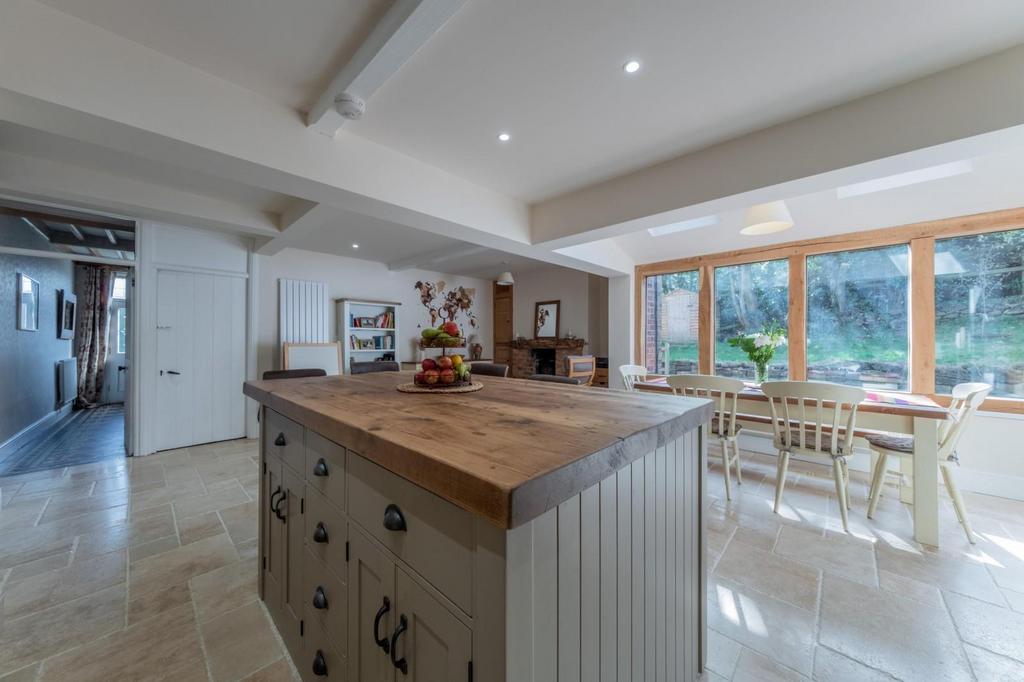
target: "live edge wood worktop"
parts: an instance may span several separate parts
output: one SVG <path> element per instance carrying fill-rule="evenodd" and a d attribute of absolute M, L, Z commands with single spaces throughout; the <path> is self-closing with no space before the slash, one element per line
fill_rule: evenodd
<path fill-rule="evenodd" d="M 399 393 L 396 386 L 412 379 L 407 372 L 248 382 L 243 392 L 261 404 L 260 592 L 303 678 L 364 682 L 485 680 L 489 682 L 696 680 L 705 659 L 705 428 L 713 412 L 710 401 L 489 377 L 476 378 L 486 386 L 476 393 L 443 395 Z"/>

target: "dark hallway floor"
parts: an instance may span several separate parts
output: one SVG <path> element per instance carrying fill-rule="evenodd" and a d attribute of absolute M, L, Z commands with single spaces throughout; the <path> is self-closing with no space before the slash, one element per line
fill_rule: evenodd
<path fill-rule="evenodd" d="M 0 462 L 0 477 L 88 463 L 125 456 L 124 441 L 124 404 L 112 404 L 98 407 L 94 409 L 74 411 L 48 428 L 42 429 L 29 440 L 12 452 L 4 454 Z"/>

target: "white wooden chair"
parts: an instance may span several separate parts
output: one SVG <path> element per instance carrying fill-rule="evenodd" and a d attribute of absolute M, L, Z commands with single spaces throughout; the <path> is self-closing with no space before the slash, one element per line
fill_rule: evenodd
<path fill-rule="evenodd" d="M 939 429 L 938 459 L 943 481 L 952 500 L 957 517 L 963 528 L 969 542 L 975 544 L 974 535 L 967 517 L 964 502 L 953 475 L 952 467 L 960 465 L 956 447 L 970 419 L 992 390 L 992 386 L 984 383 L 963 383 L 954 387 L 946 419 Z M 872 476 L 867 517 L 873 518 L 883 486 L 889 457 L 913 458 L 914 436 L 872 433 L 865 437 L 878 456 Z"/>
<path fill-rule="evenodd" d="M 737 484 L 742 485 L 742 475 L 737 438 L 743 426 L 737 424 L 737 396 L 744 388 L 744 382 L 738 379 L 709 375 L 675 375 L 667 377 L 667 382 L 674 394 L 709 399 L 717 402 L 716 414 L 711 423 L 711 432 L 718 436 L 722 452 L 726 497 L 731 501 L 731 467 L 735 464 Z"/>
<path fill-rule="evenodd" d="M 775 447 L 779 450 L 779 457 L 774 509 L 778 513 L 782 498 L 790 455 L 794 454 L 831 459 L 843 527 L 848 533 L 848 492 L 849 476 L 847 458 L 852 455 L 857 408 L 867 395 L 862 388 L 822 382 L 780 381 L 763 383 L 761 389 L 769 399 Z"/>
<path fill-rule="evenodd" d="M 625 389 L 628 391 L 637 391 L 635 383 L 644 379 L 648 373 L 647 368 L 639 365 L 627 364 L 619 367 L 619 371 L 622 377 Z"/>

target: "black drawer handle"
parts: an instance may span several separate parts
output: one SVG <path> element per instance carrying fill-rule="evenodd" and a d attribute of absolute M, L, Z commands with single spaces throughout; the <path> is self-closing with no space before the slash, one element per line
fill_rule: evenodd
<path fill-rule="evenodd" d="M 312 539 L 317 543 L 328 543 L 329 540 L 327 530 L 322 522 L 318 522 L 312 535 Z"/>
<path fill-rule="evenodd" d="M 390 601 L 388 597 L 384 595 L 382 604 L 375 617 L 373 627 L 373 634 L 375 642 L 386 654 L 390 651 L 390 644 L 387 638 L 381 638 L 379 635 L 379 628 L 381 620 L 390 610 Z"/>
<path fill-rule="evenodd" d="M 275 445 L 281 447 L 285 446 L 288 443 L 283 432 L 280 432 L 276 438 L 274 442 Z"/>
<path fill-rule="evenodd" d="M 286 516 L 281 512 L 281 504 L 286 500 L 287 496 L 287 491 L 282 491 L 276 505 L 272 508 L 277 518 L 283 522 L 287 521 L 286 520 Z"/>
<path fill-rule="evenodd" d="M 385 509 L 383 526 L 389 531 L 400 532 L 407 530 L 406 522 L 400 508 L 393 504 L 389 504 Z"/>
<path fill-rule="evenodd" d="M 278 488 L 271 494 L 268 507 L 271 511 L 275 511 L 275 499 L 277 495 L 281 494 L 281 488 L 279 485 Z"/>
<path fill-rule="evenodd" d="M 328 673 L 327 666 L 322 650 L 317 649 L 313 660 L 312 669 L 315 676 L 327 676 Z"/>
<path fill-rule="evenodd" d="M 324 610 L 328 608 L 328 601 L 326 595 L 322 586 L 317 586 L 315 590 L 312 602 L 313 607 L 320 610 Z"/>
<path fill-rule="evenodd" d="M 324 459 L 320 457 L 314 466 L 313 471 L 313 475 L 319 477 L 325 477 L 329 475 L 328 467 Z"/>
<path fill-rule="evenodd" d="M 395 668 L 401 671 L 403 675 L 408 675 L 408 666 L 404 656 L 400 659 L 396 659 L 397 646 L 399 637 L 407 630 L 407 620 L 405 616 L 401 614 L 399 624 L 394 633 L 391 640 L 391 651 L 390 653 L 391 661 Z"/>

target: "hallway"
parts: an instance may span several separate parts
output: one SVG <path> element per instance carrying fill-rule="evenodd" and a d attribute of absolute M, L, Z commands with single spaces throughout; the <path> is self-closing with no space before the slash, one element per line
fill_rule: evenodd
<path fill-rule="evenodd" d="M 11 452 L 0 454 L 0 477 L 9 476 L 76 465 L 87 464 L 125 456 L 124 439 L 124 404 L 119 403 L 100 406 L 94 409 L 73 411 L 48 428 L 44 429 Z"/>

